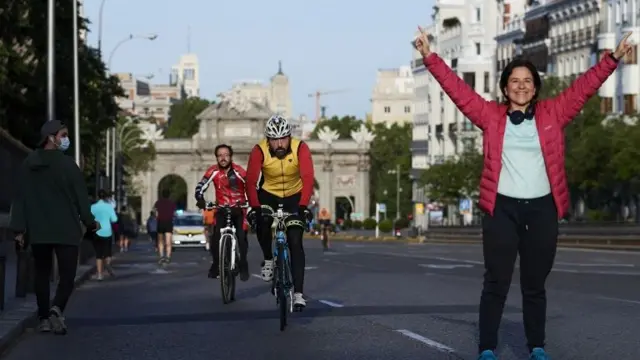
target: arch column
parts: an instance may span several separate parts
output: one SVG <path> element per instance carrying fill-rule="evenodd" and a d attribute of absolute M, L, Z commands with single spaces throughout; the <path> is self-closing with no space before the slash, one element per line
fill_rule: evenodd
<path fill-rule="evenodd" d="M 370 184 L 369 173 L 370 167 L 369 158 L 367 153 L 361 153 L 359 156 L 357 178 L 357 186 L 355 204 L 356 208 L 356 212 L 361 213 L 365 219 L 370 218 L 370 199 L 369 194 Z"/>
<path fill-rule="evenodd" d="M 333 166 L 331 158 L 331 153 L 330 146 L 331 145 L 327 144 L 322 164 L 322 172 L 320 176 L 321 181 L 320 188 L 320 208 L 325 207 L 330 211 L 331 215 L 335 220 L 335 200 L 333 194 Z"/>

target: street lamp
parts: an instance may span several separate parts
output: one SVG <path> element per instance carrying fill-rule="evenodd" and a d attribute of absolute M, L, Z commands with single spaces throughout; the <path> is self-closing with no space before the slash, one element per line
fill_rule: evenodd
<path fill-rule="evenodd" d="M 400 186 L 400 166 L 398 163 L 395 170 L 390 170 L 386 172 L 389 174 L 396 174 L 396 189 L 397 187 L 396 196 L 396 221 L 400 219 L 400 193 L 402 192 L 402 188 Z"/>
<path fill-rule="evenodd" d="M 106 137 L 106 154 L 105 152 L 107 175 L 111 177 L 111 190 L 115 191 L 115 167 L 116 153 L 115 149 L 116 143 L 116 137 L 110 135 L 114 130 L 107 130 Z M 140 39 L 152 41 L 158 38 L 158 34 L 142 34 L 138 35 L 130 34 L 130 35 L 118 42 L 111 52 L 108 61 L 107 66 L 109 73 L 111 70 L 113 57 L 118 49 L 124 44 L 135 39 Z"/>

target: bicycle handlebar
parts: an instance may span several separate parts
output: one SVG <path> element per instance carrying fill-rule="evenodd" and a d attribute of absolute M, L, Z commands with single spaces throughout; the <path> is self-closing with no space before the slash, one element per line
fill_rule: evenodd
<path fill-rule="evenodd" d="M 248 204 L 239 201 L 235 203 L 237 204 L 232 205 L 228 204 L 220 205 L 216 203 L 212 202 L 207 202 L 205 208 L 206 210 L 219 209 L 221 210 L 235 208 L 244 209 L 249 208 Z"/>

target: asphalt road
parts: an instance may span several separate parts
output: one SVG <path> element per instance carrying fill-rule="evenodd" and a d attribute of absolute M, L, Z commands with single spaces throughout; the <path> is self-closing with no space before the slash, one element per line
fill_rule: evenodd
<path fill-rule="evenodd" d="M 275 301 L 269 292 L 269 287 L 256 276 L 238 286 L 237 302 L 223 306 L 219 294 L 219 282 L 205 278 L 209 262 L 204 250 L 179 250 L 167 272 L 158 271 L 149 245 L 142 243 L 117 261 L 118 278 L 100 283 L 91 281 L 78 289 L 66 312 L 70 333 L 64 337 L 29 333 L 2 359 L 7 360 L 39 359 L 93 360 L 256 359 L 308 360 L 381 359 L 474 359 L 476 355 L 477 313 L 482 271 L 481 254 L 477 246 L 336 243 L 332 254 L 323 254 L 317 241 L 307 241 L 307 284 L 308 308 L 302 313 L 294 314 L 285 332 L 279 332 Z M 609 252 L 560 250 L 556 266 L 549 281 L 548 350 L 553 359 L 611 359 L 630 360 L 640 358 L 637 336 L 640 330 L 640 255 Z M 501 329 L 500 359 L 526 359 L 517 271 Z M 253 240 L 250 246 L 252 273 L 257 274 L 260 259 L 257 243 Z"/>

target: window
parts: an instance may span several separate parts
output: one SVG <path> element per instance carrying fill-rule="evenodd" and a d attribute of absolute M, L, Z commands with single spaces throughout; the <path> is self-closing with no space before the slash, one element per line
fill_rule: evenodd
<path fill-rule="evenodd" d="M 466 72 L 464 73 L 463 74 L 463 78 L 464 82 L 468 84 L 469 86 L 475 90 L 475 73 L 473 72 Z"/>
<path fill-rule="evenodd" d="M 611 98 L 601 98 L 601 112 L 604 114 L 608 114 L 612 112 L 613 110 L 613 99 Z"/>
<path fill-rule="evenodd" d="M 463 131 L 469 131 L 473 130 L 474 125 L 466 118 L 465 118 L 462 124 Z"/>
<path fill-rule="evenodd" d="M 386 113 L 390 113 L 391 111 L 390 106 L 385 106 L 384 108 L 384 112 Z"/>
<path fill-rule="evenodd" d="M 405 106 L 404 108 L 404 112 L 407 113 L 411 113 L 411 106 Z"/>
<path fill-rule="evenodd" d="M 463 150 L 463 152 L 466 152 L 475 151 L 475 139 L 473 138 L 466 138 L 462 140 Z"/>
<path fill-rule="evenodd" d="M 484 72 L 484 91 L 485 93 L 489 93 L 490 91 L 490 76 L 489 72 Z"/>
<path fill-rule="evenodd" d="M 481 44 L 477 42 L 475 44 L 476 51 L 476 55 L 481 55 Z"/>
<path fill-rule="evenodd" d="M 475 20 L 477 23 L 481 22 L 481 8 L 477 7 L 475 9 Z"/>
<path fill-rule="evenodd" d="M 623 99 L 624 105 L 624 114 L 628 115 L 632 115 L 636 114 L 636 95 L 635 95 L 627 94 L 629 95 L 624 95 Z"/>
<path fill-rule="evenodd" d="M 184 69 L 183 74 L 184 81 L 185 80 L 194 80 L 195 78 L 195 69 Z"/>

